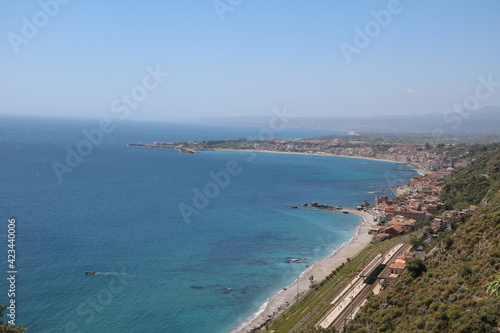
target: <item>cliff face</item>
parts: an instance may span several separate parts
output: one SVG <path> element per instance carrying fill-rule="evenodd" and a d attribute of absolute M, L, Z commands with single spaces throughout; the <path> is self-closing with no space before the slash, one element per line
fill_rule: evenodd
<path fill-rule="evenodd" d="M 479 204 L 477 211 L 470 217 L 466 216 L 456 225 L 456 229 L 442 236 L 434 250 L 424 261 L 427 270 L 416 278 L 407 272 L 378 295 L 370 298 L 352 323 L 348 328 L 348 332 L 498 332 L 500 327 L 500 299 L 490 294 L 486 289 L 486 285 L 500 275 L 500 179 L 498 171 L 500 156 L 498 147 L 479 155 L 469 167 L 454 174 L 447 182 L 447 200 L 453 200 L 453 195 L 460 197 L 455 203 Z M 483 194 L 478 199 L 478 194 L 470 195 L 471 188 Z"/>

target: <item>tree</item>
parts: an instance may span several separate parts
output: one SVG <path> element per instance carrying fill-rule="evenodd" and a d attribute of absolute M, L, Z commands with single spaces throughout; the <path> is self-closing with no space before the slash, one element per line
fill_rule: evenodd
<path fill-rule="evenodd" d="M 409 241 L 412 246 L 413 249 L 417 249 L 423 243 L 421 238 L 414 236 L 412 237 L 411 237 Z"/>
<path fill-rule="evenodd" d="M 444 247 L 447 251 L 448 250 L 453 246 L 454 242 L 452 238 L 448 236 L 449 237 L 446 237 L 443 241 Z"/>
<path fill-rule="evenodd" d="M 411 276 L 415 278 L 420 276 L 423 272 L 427 271 L 427 268 L 422 259 L 418 258 L 411 258 L 407 263 L 406 267 L 411 275 Z"/>
<path fill-rule="evenodd" d="M 472 269 L 467 265 L 463 265 L 460 271 L 460 275 L 464 278 L 469 278 L 472 273 Z"/>

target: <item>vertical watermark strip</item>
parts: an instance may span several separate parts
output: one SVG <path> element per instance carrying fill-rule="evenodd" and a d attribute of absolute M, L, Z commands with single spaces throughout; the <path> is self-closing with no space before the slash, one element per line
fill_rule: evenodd
<path fill-rule="evenodd" d="M 8 266 L 7 273 L 8 289 L 7 296 L 9 301 L 6 310 L 8 311 L 6 315 L 9 318 L 8 323 L 13 326 L 15 326 L 16 318 L 16 278 L 18 273 L 17 269 L 16 260 L 16 220 L 13 218 L 8 219 L 7 232 L 7 249 L 8 247 L 7 256 L 7 260 Z"/>

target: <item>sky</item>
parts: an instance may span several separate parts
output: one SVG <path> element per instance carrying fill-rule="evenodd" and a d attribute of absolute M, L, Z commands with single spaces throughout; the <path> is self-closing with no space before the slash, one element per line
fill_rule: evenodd
<path fill-rule="evenodd" d="M 457 103 L 461 104 L 476 93 L 478 85 L 483 84 L 479 106 L 500 105 L 500 13 L 500 0 L 457 1 L 405 0 L 376 1 L 276 0 L 104 1 L 49 0 L 31 1 L 5 0 L 0 15 L 0 114 L 78 117 L 116 117 L 149 120 L 257 115 L 272 116 L 273 109 L 285 109 L 297 116 L 354 116 L 424 114 L 445 111 Z"/>

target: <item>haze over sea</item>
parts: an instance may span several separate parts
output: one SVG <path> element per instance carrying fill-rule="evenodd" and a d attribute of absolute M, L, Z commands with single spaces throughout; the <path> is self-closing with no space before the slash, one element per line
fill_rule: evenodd
<path fill-rule="evenodd" d="M 181 154 L 175 150 L 126 147 L 127 143 L 150 143 L 155 141 L 218 140 L 257 136 L 260 128 L 198 125 L 175 123 L 121 123 L 75 168 L 59 182 L 51 166 L 53 161 L 64 162 L 67 145 L 74 147 L 83 139 L 82 130 L 95 128 L 99 121 L 40 118 L 2 117 L 0 124 L 0 221 L 0 256 L 6 258 L 7 218 L 16 218 L 17 281 L 16 299 L 17 323 L 25 325 L 32 332 L 225 332 L 235 327 L 264 303 L 269 296 L 294 281 L 306 266 L 327 255 L 354 236 L 361 217 L 310 209 L 299 205 L 314 201 L 333 205 L 354 206 L 383 193 L 376 190 L 389 187 L 385 176 L 392 174 L 406 181 L 415 173 L 390 170 L 407 168 L 393 163 L 336 157 L 260 153 L 250 159 L 250 153 L 213 151 L 196 154 Z M 236 161 L 241 170 L 220 193 L 186 223 L 178 208 L 180 204 L 193 206 L 194 188 L 201 189 L 212 180 L 209 173 L 225 169 L 228 161 Z M 333 133 L 325 130 L 285 129 L 275 135 L 281 138 L 307 138 Z M 284 263 L 285 257 L 306 258 L 306 263 Z M 2 286 L 0 304 L 7 303 L 7 290 Z M 7 267 L 3 259 L 0 277 L 5 282 Z M 83 275 L 88 270 L 99 272 L 94 276 Z M 297 205 L 300 209 L 289 209 L 288 205 Z"/>

